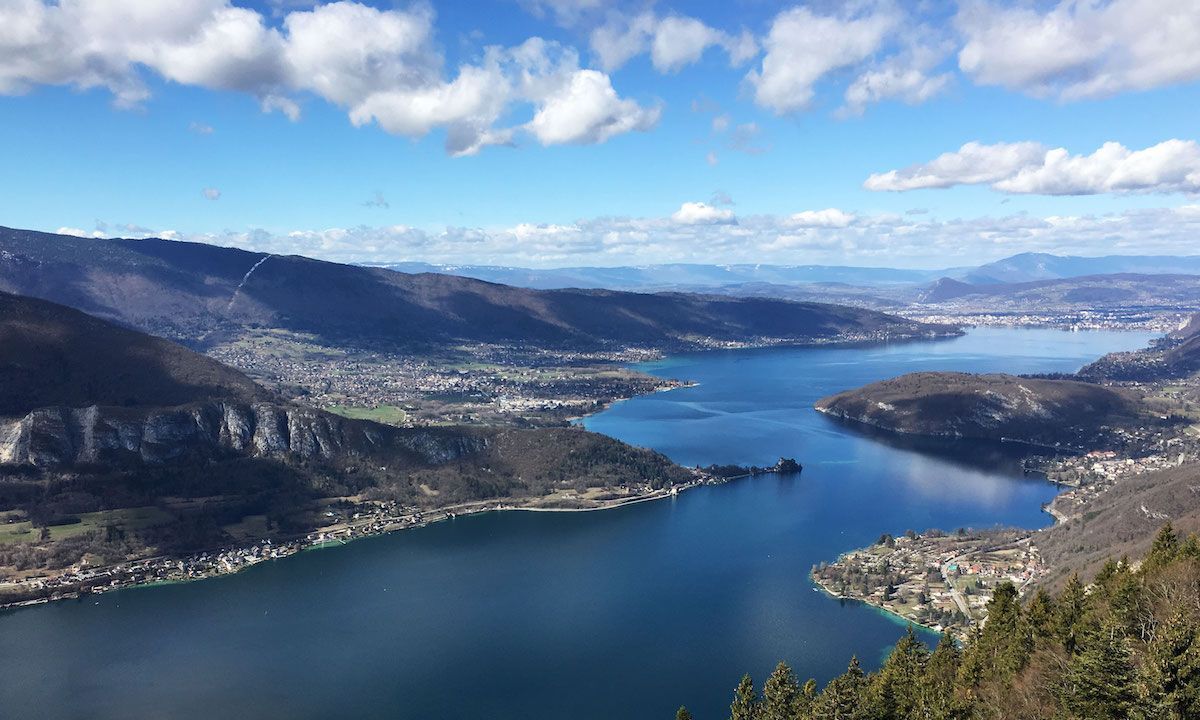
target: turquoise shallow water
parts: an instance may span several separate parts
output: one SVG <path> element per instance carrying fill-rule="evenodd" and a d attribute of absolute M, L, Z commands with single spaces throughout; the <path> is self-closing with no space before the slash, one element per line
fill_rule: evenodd
<path fill-rule="evenodd" d="M 812 412 L 812 402 L 825 394 L 918 369 L 1027 372 L 1070 371 L 1106 351 L 1143 346 L 1149 335 L 1027 330 L 978 330 L 955 340 L 872 347 L 715 352 L 680 356 L 644 366 L 649 372 L 696 381 L 698 386 L 632 399 L 586 421 L 588 428 L 663 451 L 681 463 L 768 463 L 785 454 L 806 464 L 801 477 L 763 477 L 688 492 L 676 499 L 596 513 L 496 513 L 465 518 L 263 564 L 239 575 L 197 583 L 122 591 L 91 601 L 56 604 L 0 614 L 0 716 L 68 718 L 583 718 L 666 718 L 683 702 L 701 718 L 723 718 L 732 687 L 745 670 L 762 678 L 778 659 L 787 659 L 801 676 L 828 680 L 855 654 L 874 666 L 903 631 L 901 624 L 869 608 L 838 602 L 814 591 L 806 576 L 813 564 L 874 540 L 883 531 L 1002 524 L 1037 527 L 1050 521 L 1038 507 L 1055 493 L 1048 483 L 1020 476 L 1018 448 L 869 436 Z"/>

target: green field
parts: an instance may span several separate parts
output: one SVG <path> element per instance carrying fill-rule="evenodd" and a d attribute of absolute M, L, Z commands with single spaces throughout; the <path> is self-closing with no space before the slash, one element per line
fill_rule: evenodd
<path fill-rule="evenodd" d="M 175 520 L 172 515 L 157 507 L 139 507 L 79 514 L 80 522 L 49 527 L 50 539 L 56 541 L 96 530 L 100 530 L 110 525 L 129 530 L 133 530 L 166 524 Z M 0 524 L 0 544 L 6 544 L 39 540 L 41 531 L 26 520 Z"/>
<path fill-rule="evenodd" d="M 346 406 L 335 405 L 326 408 L 329 412 L 352 419 L 367 420 L 393 425 L 402 425 L 406 418 L 406 412 L 400 407 L 388 405 L 383 405 L 372 407 Z"/>

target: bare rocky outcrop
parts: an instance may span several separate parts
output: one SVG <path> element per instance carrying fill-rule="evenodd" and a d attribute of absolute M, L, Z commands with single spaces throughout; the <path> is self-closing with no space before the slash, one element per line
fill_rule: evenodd
<path fill-rule="evenodd" d="M 163 463 L 185 457 L 234 455 L 332 461 L 356 457 L 404 455 L 427 464 L 441 464 L 486 448 L 486 437 L 472 433 L 396 428 L 347 419 L 314 409 L 284 404 L 213 401 L 168 408 L 137 409 L 91 406 L 83 408 L 51 407 L 37 409 L 20 418 L 0 420 L 0 464 L 43 467 L 116 462 Z"/>

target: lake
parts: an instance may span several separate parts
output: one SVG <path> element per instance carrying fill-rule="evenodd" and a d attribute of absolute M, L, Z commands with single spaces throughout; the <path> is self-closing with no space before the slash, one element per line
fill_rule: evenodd
<path fill-rule="evenodd" d="M 717 351 L 679 356 L 641 366 L 653 374 L 693 381 L 695 386 L 631 399 L 585 421 L 587 428 L 661 451 L 682 464 L 771 464 L 781 456 L 795 457 L 806 466 L 801 476 L 767 476 L 689 491 L 673 499 L 589 513 L 490 512 L 261 564 L 241 574 L 201 582 L 122 591 L 0 614 L 0 716 L 44 718 L 276 718 L 667 719 L 684 703 L 702 720 L 726 717 L 731 690 L 744 671 L 761 681 L 779 659 L 786 659 L 801 677 L 825 681 L 843 670 L 852 653 L 874 668 L 905 629 L 901 623 L 866 606 L 839 602 L 815 591 L 807 576 L 812 565 L 873 541 L 883 532 L 998 525 L 1041 527 L 1051 520 L 1039 509 L 1056 491 L 1045 481 L 1021 476 L 1018 447 L 907 439 L 859 432 L 811 410 L 819 396 L 915 370 L 1038 372 L 1071 371 L 1106 352 L 1145 346 L 1150 334 L 980 328 L 956 339 L 865 347 Z"/>

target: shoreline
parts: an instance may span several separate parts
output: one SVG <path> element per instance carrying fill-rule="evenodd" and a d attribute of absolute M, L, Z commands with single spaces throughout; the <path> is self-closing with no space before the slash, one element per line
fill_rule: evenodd
<path fill-rule="evenodd" d="M 284 559 L 306 552 L 348 545 L 358 540 L 384 536 L 466 516 L 497 512 L 573 513 L 613 510 L 633 505 L 677 497 L 681 493 L 698 487 L 716 485 L 751 476 L 753 473 L 730 478 L 702 475 L 685 484 L 621 498 L 596 501 L 597 505 L 586 507 L 551 507 L 512 503 L 512 498 L 475 501 L 383 519 L 322 529 L 274 543 L 269 539 L 235 547 L 198 553 L 183 557 L 157 556 L 96 569 L 132 574 L 201 562 L 209 563 L 205 571 L 193 575 L 157 576 L 148 579 L 132 580 L 113 579 L 109 584 L 86 585 L 87 580 L 63 586 L 63 591 L 36 598 L 0 603 L 0 614 L 18 609 L 118 591 L 188 583 L 237 574 L 264 562 Z"/>
<path fill-rule="evenodd" d="M 841 595 L 828 588 L 822 581 L 816 578 L 810 573 L 809 578 L 816 591 L 824 594 L 828 597 L 843 602 L 850 602 L 871 608 L 885 615 L 889 619 L 902 621 L 906 625 L 923 628 L 939 635 L 950 634 L 948 628 L 938 628 L 907 617 L 884 606 L 864 599 Z"/>
<path fill-rule="evenodd" d="M 531 504 L 536 498 L 527 498 L 514 505 L 511 498 L 473 501 L 430 510 L 385 517 L 370 517 L 358 522 L 331 526 L 277 542 L 265 539 L 231 548 L 215 549 L 186 556 L 157 556 L 94 569 L 126 576 L 113 578 L 106 584 L 87 585 L 89 578 L 62 586 L 62 591 L 36 598 L 0 603 L 0 614 L 17 609 L 119 591 L 188 583 L 237 574 L 263 562 L 281 560 L 305 552 L 347 545 L 359 540 L 384 536 L 466 516 L 498 512 L 568 513 L 614 510 L 634 505 L 678 497 L 681 493 L 703 486 L 713 486 L 761 475 L 779 474 L 783 471 L 777 467 L 766 467 L 754 472 L 725 477 L 694 470 L 694 479 L 687 483 L 620 498 L 596 500 L 596 505 L 584 507 L 556 507 Z M 183 567 L 202 563 L 203 570 L 184 572 Z M 7 583 L 12 587 L 22 583 Z"/>
<path fill-rule="evenodd" d="M 830 598 L 842 601 L 852 601 L 875 609 L 889 616 L 909 624 L 925 628 L 941 635 L 949 635 L 959 641 L 969 631 L 964 628 L 957 636 L 952 627 L 944 627 L 940 629 L 906 616 L 873 600 L 839 594 L 830 588 L 816 575 L 814 570 L 807 574 L 815 589 Z M 1035 534 L 1057 526 L 1071 518 L 1053 509 L 1053 504 L 1074 488 L 1057 482 L 1049 481 L 1061 490 L 1050 501 L 1041 505 L 1042 512 L 1050 516 L 1054 522 L 1045 527 L 1032 529 L 1014 528 L 1024 534 L 1020 537 L 1032 544 Z M 840 562 L 844 556 L 864 548 L 852 548 L 838 555 L 834 562 Z M 969 626 L 974 627 L 986 621 L 986 617 L 979 621 L 970 620 Z M 1032 580 L 1028 580 L 1017 589 L 1021 594 Z"/>

